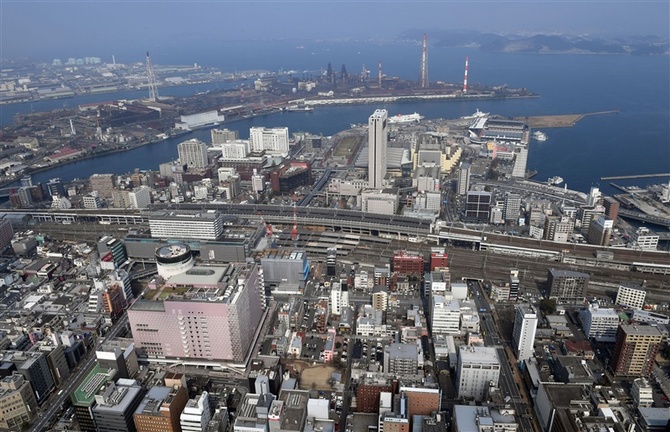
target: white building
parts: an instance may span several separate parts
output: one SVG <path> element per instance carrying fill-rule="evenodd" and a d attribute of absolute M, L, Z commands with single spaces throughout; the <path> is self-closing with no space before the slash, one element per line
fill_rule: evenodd
<path fill-rule="evenodd" d="M 659 238 L 659 235 L 651 231 L 645 227 L 639 227 L 633 237 L 631 247 L 638 250 L 657 250 Z"/>
<path fill-rule="evenodd" d="M 492 347 L 474 346 L 467 346 L 461 345 L 459 351 L 458 370 L 458 398 L 470 398 L 476 401 L 480 401 L 485 398 L 487 389 L 490 387 L 490 383 L 497 387 L 498 386 L 500 371 L 500 363 L 496 349 Z"/>
<path fill-rule="evenodd" d="M 469 190 L 470 175 L 471 163 L 467 162 L 463 162 L 460 167 L 459 171 L 458 186 L 458 195 L 465 195 Z"/>
<path fill-rule="evenodd" d="M 621 284 L 618 289 L 615 304 L 632 309 L 641 309 L 643 308 L 646 296 L 646 290 L 644 287 L 636 285 L 625 285 Z"/>
<path fill-rule="evenodd" d="M 331 313 L 338 316 L 342 314 L 343 309 L 347 308 L 349 305 L 349 301 L 348 290 L 344 289 L 343 288 L 340 282 L 334 282 L 331 287 L 331 303 L 330 305 Z"/>
<path fill-rule="evenodd" d="M 513 220 L 513 221 L 518 219 L 520 215 L 521 201 L 521 196 L 515 193 L 511 193 L 507 192 L 505 196 L 503 211 L 504 215 L 504 218 L 506 221 Z"/>
<path fill-rule="evenodd" d="M 654 402 L 653 397 L 653 390 L 647 379 L 643 377 L 634 380 L 633 383 L 631 393 L 636 406 L 639 408 L 652 407 Z"/>
<path fill-rule="evenodd" d="M 215 212 L 187 213 L 164 212 L 159 213 L 155 213 L 149 216 L 150 231 L 153 238 L 173 239 L 192 239 L 215 240 L 221 236 L 224 230 L 223 216 Z"/>
<path fill-rule="evenodd" d="M 215 149 L 221 149 L 221 157 L 226 160 L 235 159 L 243 159 L 247 157 L 250 152 L 250 144 L 248 140 L 235 140 L 218 145 Z"/>
<path fill-rule="evenodd" d="M 584 310 L 582 314 L 583 328 L 585 335 L 589 338 L 593 338 L 599 342 L 615 342 L 617 329 L 619 324 L 619 317 L 615 310 L 610 308 L 599 308 L 597 304 L 591 304 L 588 309 Z"/>
<path fill-rule="evenodd" d="M 140 209 L 147 208 L 151 203 L 151 188 L 147 186 L 139 186 L 128 193 L 128 197 L 131 208 L 135 208 Z"/>
<path fill-rule="evenodd" d="M 200 432 L 206 430 L 208 424 L 211 418 L 208 393 L 205 391 L 200 396 L 195 399 L 189 399 L 180 416 L 180 420 L 181 430 L 184 432 Z"/>
<path fill-rule="evenodd" d="M 186 165 L 190 168 L 200 169 L 206 167 L 208 164 L 207 145 L 203 142 L 194 138 L 178 144 L 178 156 L 181 163 Z"/>
<path fill-rule="evenodd" d="M 252 152 L 260 152 L 264 151 L 269 154 L 274 154 L 284 156 L 288 155 L 289 149 L 289 132 L 287 127 L 281 128 L 274 128 L 252 127 L 250 130 L 249 144 Z"/>
<path fill-rule="evenodd" d="M 217 171 L 219 182 L 223 182 L 228 180 L 237 175 L 236 169 L 233 167 L 220 167 Z"/>
<path fill-rule="evenodd" d="M 225 117 L 219 114 L 217 110 L 188 115 L 182 115 L 179 122 L 175 123 L 175 129 L 189 130 L 209 125 L 211 125 L 223 122 Z"/>
<path fill-rule="evenodd" d="M 536 312 L 531 305 L 518 305 L 516 308 L 513 336 L 515 352 L 519 361 L 532 358 L 534 353 L 534 342 L 538 321 L 538 317 Z"/>
<path fill-rule="evenodd" d="M 435 334 L 460 334 L 460 303 L 455 300 L 447 300 L 442 296 L 438 295 L 434 295 L 432 301 L 432 315 L 431 319 L 432 327 L 432 332 Z"/>
<path fill-rule="evenodd" d="M 90 209 L 94 209 L 101 208 L 101 202 L 96 193 L 96 195 L 90 194 L 92 195 L 87 195 L 83 197 L 83 204 L 84 208 Z"/>
<path fill-rule="evenodd" d="M 363 212 L 384 214 L 395 214 L 399 205 L 399 198 L 397 189 L 374 190 L 370 189 L 362 192 L 361 196 L 362 202 L 361 209 Z"/>
<path fill-rule="evenodd" d="M 387 139 L 388 135 L 387 118 L 388 114 L 386 110 L 378 109 L 369 117 L 368 134 L 368 148 L 369 152 L 368 167 L 368 173 L 369 187 L 372 189 L 382 189 L 387 169 Z"/>
<path fill-rule="evenodd" d="M 633 311 L 633 320 L 639 322 L 644 322 L 650 324 L 665 325 L 670 324 L 670 316 L 657 313 L 638 309 Z"/>

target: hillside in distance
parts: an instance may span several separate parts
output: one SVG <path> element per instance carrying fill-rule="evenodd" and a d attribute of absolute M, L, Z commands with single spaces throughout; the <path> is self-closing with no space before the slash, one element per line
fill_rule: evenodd
<path fill-rule="evenodd" d="M 460 31 L 456 30 L 450 31 L 434 30 L 429 33 L 431 45 L 441 47 L 476 47 L 485 51 L 496 52 L 527 53 L 622 54 L 647 55 L 665 55 L 670 54 L 670 41 L 666 38 L 655 36 L 599 37 L 587 35 L 539 34 L 528 35 L 484 33 L 466 30 Z M 399 35 L 398 39 L 405 40 L 420 41 L 423 36 L 423 32 L 416 30 L 408 30 Z"/>

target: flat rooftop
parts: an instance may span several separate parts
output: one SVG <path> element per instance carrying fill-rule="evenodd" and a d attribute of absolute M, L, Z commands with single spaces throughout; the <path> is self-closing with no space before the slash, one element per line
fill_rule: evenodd
<path fill-rule="evenodd" d="M 467 346 L 461 345 L 459 353 L 462 363 L 475 364 L 500 364 L 496 348 L 492 347 L 476 346 Z"/>
<path fill-rule="evenodd" d="M 114 374 L 116 373 L 116 369 L 107 369 L 100 367 L 98 363 L 96 362 L 94 367 L 72 394 L 72 400 L 74 405 L 85 406 L 90 406 L 95 399 L 96 392 L 109 381 L 113 379 Z"/>

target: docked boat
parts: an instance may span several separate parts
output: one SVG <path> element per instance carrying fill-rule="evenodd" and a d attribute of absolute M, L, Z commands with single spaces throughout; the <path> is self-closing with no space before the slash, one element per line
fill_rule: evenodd
<path fill-rule="evenodd" d="M 293 105 L 286 108 L 286 111 L 291 112 L 309 112 L 314 111 L 314 108 L 308 105 Z"/>
<path fill-rule="evenodd" d="M 424 118 L 424 117 L 419 114 L 415 112 L 415 113 L 406 115 L 400 114 L 388 118 L 388 123 L 392 124 L 396 124 L 413 123 L 413 122 L 417 123 Z"/>
<path fill-rule="evenodd" d="M 532 136 L 533 136 L 534 139 L 541 142 L 546 141 L 548 138 L 546 134 L 540 131 L 535 131 Z"/>
<path fill-rule="evenodd" d="M 480 111 L 479 109 L 476 109 L 475 113 L 471 114 L 473 115 L 465 116 L 461 117 L 461 119 L 468 119 L 466 120 L 475 119 L 484 118 L 489 116 L 491 114 Z"/>
<path fill-rule="evenodd" d="M 565 180 L 561 177 L 559 176 L 556 176 L 549 178 L 548 181 L 547 181 L 549 185 L 560 185 Z"/>

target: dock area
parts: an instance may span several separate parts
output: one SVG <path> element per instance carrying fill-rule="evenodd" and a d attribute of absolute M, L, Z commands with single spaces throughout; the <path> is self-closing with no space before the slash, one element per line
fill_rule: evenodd
<path fill-rule="evenodd" d="M 619 109 L 607 111 L 581 114 L 553 115 L 541 116 L 514 117 L 514 120 L 522 121 L 529 125 L 532 128 L 548 128 L 571 127 L 575 125 L 579 121 L 588 116 L 612 114 L 619 114 Z"/>

